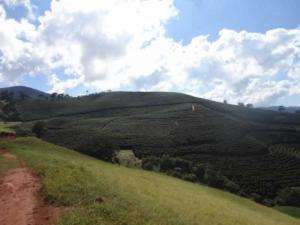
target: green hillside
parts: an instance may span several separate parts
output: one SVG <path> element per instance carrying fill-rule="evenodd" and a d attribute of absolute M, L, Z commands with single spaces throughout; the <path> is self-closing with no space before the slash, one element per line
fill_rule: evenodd
<path fill-rule="evenodd" d="M 28 165 L 41 177 L 42 187 L 42 193 L 46 200 L 58 206 L 67 206 L 70 210 L 61 218 L 60 225 L 83 225 L 97 224 L 102 225 L 192 225 L 241 225 L 293 225 L 300 224 L 298 220 L 270 208 L 265 207 L 243 198 L 211 188 L 190 183 L 160 174 L 135 169 L 131 169 L 103 162 L 61 147 L 47 143 L 35 138 L 19 138 L 13 142 L 1 140 L 1 145 L 9 149 L 19 157 L 25 160 Z"/>
<path fill-rule="evenodd" d="M 239 186 L 239 194 L 250 197 L 258 194 L 261 202 L 275 199 L 279 191 L 285 188 L 300 186 L 300 160 L 298 156 L 300 151 L 300 114 L 283 113 L 219 103 L 178 93 L 166 93 L 154 92 L 150 93 L 132 92 L 109 92 L 74 98 L 64 98 L 45 100 L 28 100 L 17 103 L 17 109 L 24 122 L 18 129 L 20 135 L 31 135 L 31 129 L 37 120 L 44 120 L 45 126 L 41 138 L 50 142 L 73 149 L 100 158 L 107 159 L 107 156 L 103 157 L 103 150 L 109 149 L 113 150 L 124 149 L 133 150 L 136 156 L 142 160 L 144 168 L 157 170 L 198 182 L 205 182 L 203 177 L 197 178 L 193 168 L 202 166 L 211 168 L 217 176 L 225 176 L 228 181 L 236 187 Z M 161 159 L 164 155 L 169 157 L 176 161 L 171 167 L 162 170 Z M 222 181 L 213 186 L 225 189 Z M 184 160 L 185 168 L 176 162 Z M 192 110 L 193 104 L 196 110 Z M 180 172 L 174 170 L 180 168 Z"/>

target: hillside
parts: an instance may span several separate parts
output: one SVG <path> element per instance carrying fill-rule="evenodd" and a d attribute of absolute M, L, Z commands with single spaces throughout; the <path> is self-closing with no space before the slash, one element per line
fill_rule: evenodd
<path fill-rule="evenodd" d="M 50 96 L 49 94 L 32 88 L 23 86 L 12 86 L 14 87 L 0 88 L 0 93 L 5 92 L 12 93 L 13 97 L 13 98 L 17 99 L 26 98 L 31 98 L 35 99 L 42 98 L 46 98 Z"/>
<path fill-rule="evenodd" d="M 285 111 L 290 113 L 294 113 L 299 111 L 300 109 L 300 107 L 298 106 L 291 106 L 289 107 L 285 107 Z M 274 111 L 278 111 L 279 106 L 272 106 L 270 107 L 262 107 L 262 109 L 270 110 Z"/>
<path fill-rule="evenodd" d="M 262 206 L 243 198 L 211 188 L 186 182 L 160 174 L 139 170 L 126 168 L 103 162 L 55 145 L 44 142 L 35 138 L 19 138 L 15 141 L 1 141 L 1 147 L 5 147 L 24 161 L 41 178 L 42 188 L 42 193 L 47 201 L 57 206 L 69 208 L 60 219 L 59 224 L 64 225 L 74 224 L 79 225 L 95 224 L 116 225 L 159 225 L 229 225 L 236 224 L 251 225 L 255 224 L 266 225 L 293 225 L 300 224 L 298 220 L 272 209 Z"/>
<path fill-rule="evenodd" d="M 41 137 L 46 140 L 62 146 L 68 147 L 99 158 L 108 159 L 111 155 L 103 157 L 104 150 L 131 149 L 143 162 L 143 168 L 160 171 L 186 179 L 208 184 L 248 197 L 255 196 L 260 202 L 274 200 L 282 189 L 300 186 L 300 114 L 281 113 L 259 109 L 254 109 L 219 103 L 178 93 L 162 93 L 112 92 L 74 98 L 51 100 L 31 100 L 19 102 L 17 108 L 24 122 L 18 129 L 19 134 L 31 134 L 31 128 L 36 120 L 43 120 L 45 128 Z M 209 173 L 212 180 L 206 177 Z M 170 157 L 165 160 L 162 156 Z M 229 183 L 231 187 L 225 187 Z"/>

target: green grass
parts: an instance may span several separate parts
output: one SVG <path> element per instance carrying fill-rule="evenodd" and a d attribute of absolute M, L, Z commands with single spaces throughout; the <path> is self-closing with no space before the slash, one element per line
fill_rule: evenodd
<path fill-rule="evenodd" d="M 300 208 L 296 207 L 284 206 L 279 206 L 281 207 L 277 207 L 275 208 L 281 212 L 285 213 L 292 216 L 296 218 L 299 218 L 300 220 Z"/>
<path fill-rule="evenodd" d="M 11 130 L 9 127 L 9 123 L 0 122 L 0 132 L 10 132 Z"/>
<path fill-rule="evenodd" d="M 42 179 L 43 194 L 48 201 L 59 206 L 73 206 L 71 211 L 62 217 L 58 224 L 62 225 L 171 225 L 290 225 L 300 224 L 299 220 L 281 213 L 276 210 L 259 205 L 249 200 L 211 188 L 190 183 L 160 174 L 123 167 L 103 162 L 34 138 L 19 138 L 13 142 L 2 141 L 2 145 L 26 161 L 29 167 L 33 168 Z M 95 199 L 101 199 L 101 202 L 96 202 Z"/>

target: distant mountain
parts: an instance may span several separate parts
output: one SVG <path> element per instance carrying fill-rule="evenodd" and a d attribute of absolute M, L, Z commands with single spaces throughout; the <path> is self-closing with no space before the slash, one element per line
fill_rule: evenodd
<path fill-rule="evenodd" d="M 22 95 L 26 96 L 28 98 L 37 99 L 41 98 L 45 98 L 51 95 L 49 95 L 49 94 L 35 89 L 23 86 L 12 86 L 14 87 L 0 88 L 0 93 L 6 91 L 10 93 L 13 93 L 13 97 L 16 99 L 20 99 Z"/>
<path fill-rule="evenodd" d="M 295 113 L 295 112 L 300 110 L 300 106 L 292 106 L 290 107 L 285 107 L 286 110 L 284 111 L 291 113 Z M 279 106 L 273 106 L 269 107 L 262 107 L 262 109 L 276 111 L 278 111 Z"/>

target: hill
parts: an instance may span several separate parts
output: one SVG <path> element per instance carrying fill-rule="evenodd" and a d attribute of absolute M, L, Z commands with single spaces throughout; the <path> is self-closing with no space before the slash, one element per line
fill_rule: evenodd
<path fill-rule="evenodd" d="M 12 94 L 14 99 L 27 98 L 31 98 L 35 99 L 42 98 L 46 98 L 50 96 L 49 94 L 32 88 L 23 86 L 12 86 L 14 87 L 0 88 L 0 93 L 5 92 L 11 93 Z"/>
<path fill-rule="evenodd" d="M 103 162 L 55 145 L 44 142 L 35 138 L 18 138 L 15 142 L 1 141 L 1 147 L 5 147 L 21 159 L 25 160 L 26 164 L 35 171 L 41 179 L 42 187 L 42 193 L 47 201 L 57 206 L 66 207 L 70 209 L 60 218 L 59 225 L 66 225 L 74 224 L 81 225 L 93 224 L 120 225 L 128 224 L 133 225 L 211 225 L 231 225 L 236 224 L 251 225 L 255 224 L 266 225 L 293 225 L 300 224 L 298 220 L 272 209 L 262 206 L 243 198 L 211 188 L 186 182 L 160 174 L 134 169 L 130 169 Z"/>
<path fill-rule="evenodd" d="M 68 98 L 45 100 L 30 100 L 19 102 L 16 106 L 24 123 L 18 127 L 18 134 L 31 135 L 31 129 L 38 119 L 43 121 L 42 133 L 38 134 L 43 139 L 62 146 L 68 147 L 92 156 L 107 160 L 112 160 L 113 152 L 118 149 L 133 150 L 135 156 L 141 159 L 143 168 L 167 173 L 174 176 L 228 190 L 237 194 L 254 198 L 258 201 L 270 205 L 277 199 L 280 192 L 300 187 L 300 114 L 283 113 L 219 103 L 178 93 L 162 93 L 154 92 L 150 93 L 132 92 L 109 92 L 74 98 Z M 283 203 L 294 206 L 299 206 L 300 201 L 288 202 Z"/>
<path fill-rule="evenodd" d="M 298 111 L 300 111 L 300 107 L 298 106 L 291 106 L 289 107 L 285 107 L 285 111 L 290 113 L 294 113 Z M 270 107 L 262 107 L 262 109 L 270 110 L 274 111 L 278 111 L 279 106 L 272 106 Z"/>

